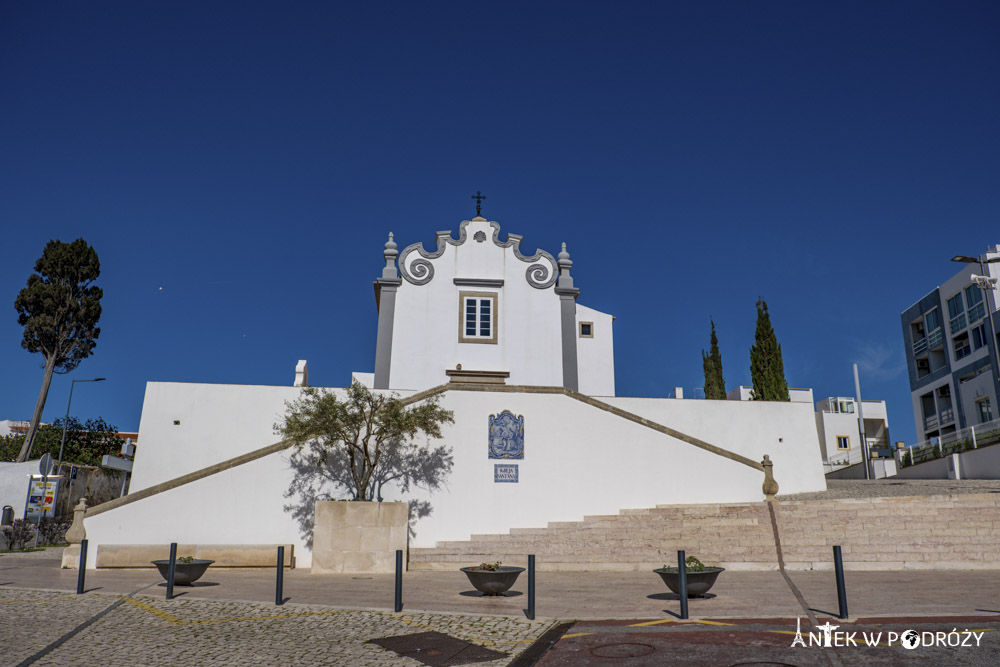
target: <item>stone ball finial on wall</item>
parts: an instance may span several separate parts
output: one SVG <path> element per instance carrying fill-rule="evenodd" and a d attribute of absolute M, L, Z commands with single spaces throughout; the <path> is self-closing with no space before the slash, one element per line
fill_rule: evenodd
<path fill-rule="evenodd" d="M 762 490 L 767 501 L 773 502 L 778 491 L 779 487 L 773 476 L 773 462 L 770 460 L 769 455 L 765 454 L 761 463 L 764 469 L 765 478 L 762 486 Z"/>

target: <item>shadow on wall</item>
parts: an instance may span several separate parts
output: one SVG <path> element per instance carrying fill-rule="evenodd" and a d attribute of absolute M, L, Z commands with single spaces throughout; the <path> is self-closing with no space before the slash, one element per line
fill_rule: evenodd
<path fill-rule="evenodd" d="M 300 452 L 292 455 L 287 459 L 293 475 L 289 487 L 283 495 L 288 502 L 282 507 L 298 524 L 300 535 L 308 548 L 312 550 L 315 515 L 315 503 L 319 500 L 350 500 L 333 497 L 332 492 L 336 490 L 344 490 L 354 488 L 349 466 L 334 466 L 330 460 L 335 454 L 306 447 Z M 409 535 L 411 539 L 416 535 L 414 527 L 418 520 L 432 514 L 432 504 L 425 500 L 408 500 L 408 523 Z M 382 502 L 381 490 L 387 479 L 377 479 L 375 486 L 378 491 L 377 501 Z"/>

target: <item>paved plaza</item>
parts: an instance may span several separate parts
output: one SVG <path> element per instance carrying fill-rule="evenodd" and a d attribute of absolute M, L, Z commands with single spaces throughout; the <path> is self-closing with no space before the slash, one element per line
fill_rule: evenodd
<path fill-rule="evenodd" d="M 679 601 L 652 572 L 601 573 L 539 572 L 537 576 L 537 620 L 526 619 L 526 580 L 522 577 L 508 597 L 489 599 L 477 596 L 461 572 L 407 572 L 404 577 L 402 613 L 393 613 L 393 576 L 314 575 L 302 570 L 285 571 L 284 605 L 274 605 L 274 570 L 212 568 L 194 587 L 176 587 L 174 600 L 165 600 L 165 586 L 156 571 L 144 569 L 88 571 L 85 595 L 75 595 L 77 571 L 59 569 L 58 549 L 22 555 L 0 553 L 0 665 L 158 666 L 163 665 L 406 665 L 463 663 L 416 660 L 371 643 L 372 639 L 436 632 L 503 654 L 483 665 L 532 665 L 546 640 L 533 644 L 556 629 L 562 638 L 541 658 L 540 665 L 733 665 L 767 660 L 796 665 L 890 664 L 895 665 L 990 665 L 1000 663 L 1000 571 L 847 572 L 849 621 L 839 621 L 833 572 L 725 572 L 708 598 L 690 600 L 690 621 L 678 619 Z M 905 649 L 899 646 L 792 649 L 796 619 L 806 632 L 828 621 L 843 628 L 945 632 L 968 629 L 980 632 L 980 646 Z"/>

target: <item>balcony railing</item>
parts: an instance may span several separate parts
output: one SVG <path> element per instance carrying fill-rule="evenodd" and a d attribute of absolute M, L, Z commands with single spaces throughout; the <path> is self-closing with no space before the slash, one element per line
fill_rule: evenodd
<path fill-rule="evenodd" d="M 941 425 L 948 424 L 954 422 L 953 409 L 947 409 L 940 412 L 939 417 Z"/>
<path fill-rule="evenodd" d="M 966 318 L 964 313 L 950 320 L 950 330 L 953 335 L 966 327 Z"/>
<path fill-rule="evenodd" d="M 984 304 L 981 302 L 968 310 L 969 323 L 973 323 L 977 322 L 985 316 Z"/>
<path fill-rule="evenodd" d="M 913 350 L 914 356 L 918 355 L 928 350 L 928 342 L 927 338 L 922 338 L 913 342 Z"/>
<path fill-rule="evenodd" d="M 939 346 L 943 344 L 943 333 L 940 327 L 929 333 L 927 338 L 929 347 L 934 348 Z"/>
<path fill-rule="evenodd" d="M 987 423 L 980 424 L 951 433 L 945 434 L 931 442 L 924 441 L 904 450 L 897 450 L 897 457 L 902 468 L 908 466 L 949 455 L 983 447 L 1000 444 L 1000 420 L 994 420 Z"/>
<path fill-rule="evenodd" d="M 938 415 L 931 415 L 924 418 L 924 424 L 925 430 L 929 430 L 938 426 Z"/>

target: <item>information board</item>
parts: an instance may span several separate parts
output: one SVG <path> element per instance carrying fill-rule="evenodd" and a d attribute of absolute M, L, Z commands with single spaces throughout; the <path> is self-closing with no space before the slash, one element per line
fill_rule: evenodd
<path fill-rule="evenodd" d="M 54 517 L 54 508 L 59 486 L 59 480 L 51 477 L 46 481 L 40 477 L 30 479 L 25 515 L 29 521 L 36 522 L 42 517 Z"/>

